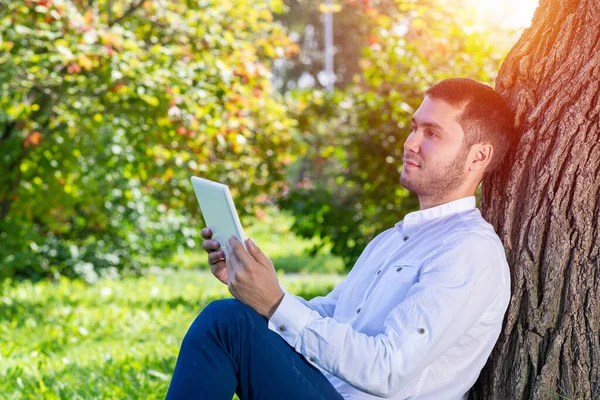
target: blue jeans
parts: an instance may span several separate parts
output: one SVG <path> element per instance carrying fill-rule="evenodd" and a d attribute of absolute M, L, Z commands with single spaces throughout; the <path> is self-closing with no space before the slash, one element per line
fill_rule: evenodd
<path fill-rule="evenodd" d="M 189 329 L 183 341 L 167 396 L 167 400 L 190 399 L 231 400 L 235 391 L 241 400 L 251 399 L 262 400 L 274 399 L 278 400 L 343 399 L 323 374 L 290 346 L 276 333 L 268 329 L 267 320 L 250 307 L 235 299 L 225 299 L 211 302 L 195 320 Z"/>

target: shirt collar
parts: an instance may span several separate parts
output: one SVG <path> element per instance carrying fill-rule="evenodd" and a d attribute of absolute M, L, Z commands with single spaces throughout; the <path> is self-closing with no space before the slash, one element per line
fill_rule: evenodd
<path fill-rule="evenodd" d="M 444 217 L 459 212 L 475 209 L 476 204 L 476 200 L 475 196 L 468 196 L 438 206 L 423 210 L 416 211 L 406 214 L 403 221 L 401 221 L 395 224 L 396 227 L 401 233 L 406 234 L 410 233 L 424 223 L 435 219 Z"/>

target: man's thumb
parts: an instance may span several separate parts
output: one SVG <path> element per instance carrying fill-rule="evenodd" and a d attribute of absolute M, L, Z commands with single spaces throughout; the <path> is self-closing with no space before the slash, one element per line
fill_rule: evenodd
<path fill-rule="evenodd" d="M 268 265 L 270 260 L 264 254 L 258 247 L 255 243 L 250 237 L 248 240 L 247 238 L 247 245 L 249 253 L 253 258 L 261 264 L 266 265 Z"/>

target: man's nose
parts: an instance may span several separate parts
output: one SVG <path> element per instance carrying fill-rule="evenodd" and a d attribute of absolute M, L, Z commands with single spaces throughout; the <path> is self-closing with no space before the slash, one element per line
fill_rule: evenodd
<path fill-rule="evenodd" d="M 408 137 L 404 143 L 403 146 L 404 152 L 409 151 L 414 153 L 418 153 L 419 151 L 419 144 L 420 146 L 418 135 L 416 131 L 413 131 Z"/>

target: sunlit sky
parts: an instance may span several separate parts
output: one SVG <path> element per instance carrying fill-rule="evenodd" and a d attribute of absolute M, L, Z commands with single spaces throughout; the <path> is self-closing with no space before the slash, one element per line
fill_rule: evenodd
<path fill-rule="evenodd" d="M 505 28 L 525 28 L 529 26 L 535 10 L 538 5 L 538 0 L 467 0 L 467 2 L 473 6 L 481 16 L 482 20 L 482 24 L 487 25 L 493 24 Z"/>

